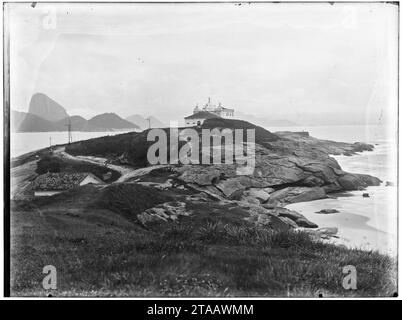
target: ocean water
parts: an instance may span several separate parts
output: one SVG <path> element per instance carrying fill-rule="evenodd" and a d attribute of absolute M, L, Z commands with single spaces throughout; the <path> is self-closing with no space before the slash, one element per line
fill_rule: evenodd
<path fill-rule="evenodd" d="M 50 143 L 53 145 L 60 144 L 64 144 L 68 142 L 68 132 L 33 132 L 13 133 L 12 131 L 10 138 L 10 152 L 11 158 L 21 155 L 25 153 L 37 150 L 44 148 L 49 147 Z M 74 142 L 103 136 L 119 134 L 129 132 L 129 130 L 124 131 L 118 131 L 96 132 L 72 132 L 72 138 Z"/>

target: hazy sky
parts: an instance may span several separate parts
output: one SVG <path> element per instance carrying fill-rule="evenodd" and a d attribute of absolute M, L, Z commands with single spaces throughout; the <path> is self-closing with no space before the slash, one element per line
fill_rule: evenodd
<path fill-rule="evenodd" d="M 27 111 L 32 93 L 43 92 L 64 106 L 70 115 L 79 114 L 87 118 L 102 112 L 115 112 L 124 117 L 134 114 L 153 115 L 165 121 L 178 119 L 190 114 L 196 103 L 203 104 L 209 96 L 214 101 L 243 112 L 265 117 L 294 116 L 320 112 L 364 114 L 372 118 L 391 109 L 395 110 L 397 101 L 397 6 L 389 4 L 244 4 L 240 6 L 233 4 L 59 4 L 55 5 L 39 4 L 34 8 L 27 4 L 10 4 L 11 88 L 12 109 Z"/>

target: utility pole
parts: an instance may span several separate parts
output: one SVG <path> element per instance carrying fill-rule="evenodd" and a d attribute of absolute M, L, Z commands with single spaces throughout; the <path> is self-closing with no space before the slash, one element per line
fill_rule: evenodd
<path fill-rule="evenodd" d="M 151 126 L 151 120 L 149 116 L 148 118 L 145 119 L 148 120 L 148 127 L 150 130 Z"/>
<path fill-rule="evenodd" d="M 68 127 L 68 143 L 69 145 L 72 141 L 71 126 L 71 121 L 70 118 L 67 125 L 64 125 Z"/>

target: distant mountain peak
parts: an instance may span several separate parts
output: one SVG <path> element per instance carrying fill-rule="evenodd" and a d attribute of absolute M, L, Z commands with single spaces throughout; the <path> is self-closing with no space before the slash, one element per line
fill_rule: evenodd
<path fill-rule="evenodd" d="M 35 93 L 32 97 L 30 101 L 28 113 L 38 116 L 46 120 L 51 121 L 58 121 L 65 118 L 69 116 L 64 107 L 63 107 L 58 103 L 43 93 Z"/>
<path fill-rule="evenodd" d="M 162 128 L 167 127 L 167 125 L 160 121 L 160 120 L 153 116 L 145 117 L 138 114 L 134 114 L 126 118 L 126 120 L 138 126 L 143 130 L 148 129 L 150 124 L 151 128 Z"/>
<path fill-rule="evenodd" d="M 100 127 L 116 129 L 139 129 L 140 127 L 122 118 L 115 113 L 104 113 L 95 116 L 89 120 L 88 119 L 88 123 L 97 127 Z"/>

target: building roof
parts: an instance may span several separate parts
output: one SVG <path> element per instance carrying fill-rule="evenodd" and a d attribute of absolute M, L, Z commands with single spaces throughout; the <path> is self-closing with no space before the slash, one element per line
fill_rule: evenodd
<path fill-rule="evenodd" d="M 91 173 L 83 172 L 73 173 L 63 172 L 58 173 L 49 173 L 43 174 L 39 176 L 34 180 L 33 185 L 33 190 L 52 191 L 57 191 L 55 190 L 61 191 L 71 189 L 79 186 L 82 181 L 89 176 L 94 179 L 101 183 L 103 182 L 101 180 Z"/>
<path fill-rule="evenodd" d="M 201 111 L 196 113 L 195 113 L 189 116 L 185 117 L 185 119 L 208 119 L 215 118 L 219 118 L 221 117 L 213 113 L 206 111 Z"/>

